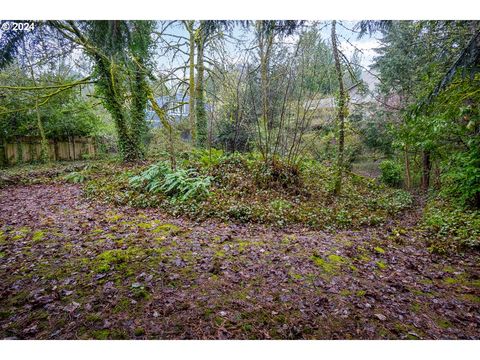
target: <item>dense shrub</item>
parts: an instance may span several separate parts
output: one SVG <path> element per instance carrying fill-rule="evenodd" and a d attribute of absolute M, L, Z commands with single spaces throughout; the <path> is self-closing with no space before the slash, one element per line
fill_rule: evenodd
<path fill-rule="evenodd" d="M 392 160 L 385 160 L 380 163 L 381 179 L 385 184 L 396 187 L 400 185 L 402 180 L 402 167 L 398 164 Z"/>
<path fill-rule="evenodd" d="M 471 150 L 467 152 L 454 154 L 445 170 L 446 170 L 442 177 L 443 186 L 442 187 L 442 194 L 450 199 L 454 200 L 458 204 L 463 207 L 480 208 L 480 141 L 472 141 Z"/>
<path fill-rule="evenodd" d="M 423 219 L 423 225 L 428 235 L 428 244 L 431 251 L 439 253 L 444 253 L 452 250 L 457 251 L 466 248 L 480 248 L 480 211 L 473 211 L 454 206 L 438 199 L 434 199 L 426 207 Z"/>
<path fill-rule="evenodd" d="M 194 149 L 185 154 L 184 159 L 184 166 L 189 167 L 194 167 L 207 169 L 219 165 L 225 156 L 224 152 L 221 150 L 212 148 L 208 149 Z"/>

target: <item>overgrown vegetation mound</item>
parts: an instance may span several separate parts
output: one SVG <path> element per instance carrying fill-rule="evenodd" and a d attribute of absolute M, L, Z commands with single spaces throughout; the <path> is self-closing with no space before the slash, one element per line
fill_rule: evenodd
<path fill-rule="evenodd" d="M 304 161 L 297 165 L 288 164 L 279 159 L 267 164 L 256 154 L 238 154 L 226 155 L 219 151 L 197 151 L 186 153 L 173 170 L 167 162 L 119 169 L 116 165 L 105 167 L 90 178 L 85 187 L 87 196 L 109 202 L 137 207 L 159 207 L 175 215 L 187 215 L 197 219 L 216 218 L 227 221 L 262 223 L 282 226 L 298 224 L 315 228 L 325 228 L 354 227 L 379 224 L 411 205 L 412 201 L 410 194 L 402 190 L 388 188 L 372 180 L 350 173 L 346 175 L 344 190 L 341 197 L 333 196 L 334 170 L 315 161 Z"/>

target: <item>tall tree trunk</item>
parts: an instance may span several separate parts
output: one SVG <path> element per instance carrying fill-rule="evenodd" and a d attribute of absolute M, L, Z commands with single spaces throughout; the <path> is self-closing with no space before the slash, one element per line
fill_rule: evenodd
<path fill-rule="evenodd" d="M 195 114 L 195 40 L 194 21 L 188 21 L 187 26 L 189 33 L 189 119 L 191 140 L 194 145 L 195 142 L 196 133 Z"/>
<path fill-rule="evenodd" d="M 145 119 L 145 113 L 147 101 L 147 94 L 145 89 L 147 85 L 145 75 L 141 68 L 139 66 L 144 66 L 139 59 L 139 64 L 135 69 L 135 74 L 132 85 L 132 106 L 130 111 L 131 127 L 130 135 L 132 143 L 135 143 L 134 148 L 136 153 L 135 157 L 138 159 L 142 159 L 145 155 L 145 146 L 148 130 L 148 128 Z"/>
<path fill-rule="evenodd" d="M 274 37 L 273 32 L 265 28 L 266 24 L 262 21 L 257 21 L 257 30 L 259 54 L 260 66 L 260 81 L 261 95 L 262 117 L 261 116 L 264 134 L 263 133 L 264 140 L 263 147 L 262 145 L 262 141 L 260 140 L 260 146 L 262 154 L 264 157 L 265 162 L 269 162 L 271 153 L 271 133 L 273 125 L 273 122 L 269 115 L 270 106 L 269 99 L 269 78 L 268 74 L 271 49 Z M 262 134 L 260 132 L 259 135 L 260 139 L 262 138 Z"/>
<path fill-rule="evenodd" d="M 41 140 L 40 161 L 43 163 L 47 163 L 50 161 L 49 152 L 49 144 L 45 134 L 38 105 L 38 97 L 36 97 L 35 103 L 36 117 L 37 121 L 37 125 L 40 135 Z"/>
<path fill-rule="evenodd" d="M 337 170 L 334 191 L 337 196 L 341 193 L 344 162 L 344 125 L 346 114 L 346 95 L 344 87 L 343 78 L 337 42 L 336 31 L 336 20 L 332 21 L 331 37 L 336 70 L 339 86 L 338 115 L 338 145 L 337 166 Z"/>
<path fill-rule="evenodd" d="M 430 182 L 431 164 L 431 154 L 429 150 L 423 150 L 422 157 L 422 189 L 423 191 L 427 191 L 429 187 Z"/>
<path fill-rule="evenodd" d="M 268 161 L 269 147 L 269 142 L 268 137 L 269 129 L 268 106 L 269 108 L 268 101 L 268 60 L 265 49 L 263 39 L 259 43 L 260 55 L 260 61 L 261 81 L 262 103 L 262 118 L 264 126 L 265 132 L 265 147 L 264 151 L 265 155 L 265 160 Z"/>
<path fill-rule="evenodd" d="M 35 100 L 35 106 L 37 125 L 41 139 L 40 162 L 46 163 L 50 161 L 49 154 L 49 147 L 48 141 L 45 134 L 41 117 L 38 104 L 38 95 L 36 95 Z M 37 84 L 34 71 L 33 66 L 28 55 L 27 56 L 27 60 L 29 69 L 32 79 L 33 84 L 36 88 Z M 25 53 L 27 54 L 25 42 L 23 42 L 23 48 Z"/>
<path fill-rule="evenodd" d="M 126 116 L 123 110 L 122 102 L 119 98 L 118 91 L 119 87 L 115 63 L 111 60 L 107 61 L 101 57 L 96 57 L 97 69 L 100 77 L 103 77 L 105 85 L 104 88 L 104 102 L 114 121 L 118 137 L 118 144 L 120 152 L 124 161 L 135 161 L 139 159 L 139 152 L 136 144 L 131 138 L 127 122 Z"/>
<path fill-rule="evenodd" d="M 195 101 L 196 124 L 196 143 L 198 147 L 205 148 L 207 143 L 208 131 L 207 116 L 205 108 L 204 81 L 204 60 L 203 58 L 204 54 L 205 36 L 203 26 L 203 21 L 201 21 L 200 26 L 197 30 L 196 42 L 197 52 L 197 62 L 196 67 L 197 73 L 197 77 L 195 85 L 195 95 L 196 103 Z"/>

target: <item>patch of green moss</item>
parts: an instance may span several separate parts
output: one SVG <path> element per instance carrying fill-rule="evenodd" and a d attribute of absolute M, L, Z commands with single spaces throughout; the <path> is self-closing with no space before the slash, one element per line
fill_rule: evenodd
<path fill-rule="evenodd" d="M 453 273 L 456 271 L 452 266 L 448 265 L 442 268 L 444 269 L 442 269 L 444 272 Z"/>
<path fill-rule="evenodd" d="M 121 298 L 117 303 L 113 309 L 114 314 L 115 313 L 126 312 L 130 309 L 131 305 L 131 303 L 129 299 L 127 298 Z"/>
<path fill-rule="evenodd" d="M 362 247 L 358 247 L 357 250 L 359 251 L 359 255 L 355 258 L 358 260 L 364 263 L 367 263 L 371 261 L 371 256 L 370 258 L 369 253 L 365 248 Z"/>
<path fill-rule="evenodd" d="M 382 254 L 386 253 L 385 252 L 385 250 L 383 248 L 379 247 L 375 247 L 374 250 L 379 253 Z"/>
<path fill-rule="evenodd" d="M 281 243 L 283 245 L 287 245 L 291 243 L 291 241 L 296 239 L 296 235 L 294 234 L 287 234 L 282 238 Z"/>
<path fill-rule="evenodd" d="M 214 256 L 217 258 L 224 258 L 225 256 L 225 251 L 221 250 L 219 250 L 215 252 Z"/>
<path fill-rule="evenodd" d="M 100 314 L 96 313 L 88 313 L 86 317 L 86 321 L 91 322 L 89 323 L 94 323 L 101 322 L 102 320 L 102 318 Z"/>
<path fill-rule="evenodd" d="M 448 320 L 444 319 L 437 319 L 437 321 L 436 322 L 439 327 L 443 329 L 447 329 L 451 327 L 452 327 L 452 325 Z"/>
<path fill-rule="evenodd" d="M 148 291 L 146 290 L 144 286 L 139 286 L 141 287 L 133 288 L 132 289 L 132 296 L 137 299 L 146 299 L 150 297 L 150 295 Z"/>
<path fill-rule="evenodd" d="M 448 285 L 453 285 L 457 284 L 466 286 L 471 287 L 480 287 L 480 279 L 474 279 L 472 280 L 467 273 L 462 273 L 460 274 L 456 273 L 459 275 L 454 275 L 451 277 L 447 277 L 443 279 L 443 282 Z"/>
<path fill-rule="evenodd" d="M 425 279 L 420 279 L 418 282 L 425 285 L 429 285 L 433 284 L 433 280 L 427 278 Z"/>
<path fill-rule="evenodd" d="M 105 218 L 106 221 L 111 222 L 118 222 L 123 216 L 122 214 L 110 213 L 105 217 Z"/>
<path fill-rule="evenodd" d="M 394 325 L 395 330 L 399 333 L 404 335 L 406 339 L 413 340 L 417 340 L 421 338 L 425 334 L 419 329 L 418 329 L 412 325 L 404 323 L 398 322 Z"/>
<path fill-rule="evenodd" d="M 132 260 L 137 256 L 143 253 L 141 249 L 132 247 L 125 250 L 119 249 L 109 250 L 105 251 L 96 257 L 97 265 L 95 268 L 95 272 L 105 272 L 111 270 L 112 266 L 116 266 L 120 269 L 124 269 L 126 264 Z"/>
<path fill-rule="evenodd" d="M 98 235 L 103 233 L 104 231 L 103 229 L 99 228 L 94 228 L 96 229 L 92 229 L 90 232 L 90 234 L 94 235 Z"/>
<path fill-rule="evenodd" d="M 366 291 L 364 290 L 358 290 L 356 293 L 356 294 L 358 297 L 362 297 L 366 295 Z"/>
<path fill-rule="evenodd" d="M 34 232 L 32 236 L 32 241 L 34 242 L 38 242 L 44 239 L 45 235 L 44 231 L 40 230 L 38 230 Z"/>
<path fill-rule="evenodd" d="M 129 336 L 125 329 L 112 329 L 110 334 L 110 338 L 116 340 L 122 340 L 129 339 Z"/>
<path fill-rule="evenodd" d="M 9 301 L 12 305 L 16 306 L 20 306 L 24 304 L 28 301 L 30 295 L 29 292 L 25 291 L 20 291 L 20 292 L 10 298 Z"/>
<path fill-rule="evenodd" d="M 301 280 L 303 278 L 301 274 L 294 273 L 290 273 L 291 278 L 297 280 Z"/>
<path fill-rule="evenodd" d="M 158 236 L 160 237 L 156 237 L 154 238 L 156 242 L 161 243 L 163 243 L 167 238 L 164 236 Z"/>
<path fill-rule="evenodd" d="M 412 293 L 416 295 L 429 297 L 438 296 L 438 293 L 436 292 L 425 292 L 414 288 L 410 288 L 412 289 L 409 289 Z"/>
<path fill-rule="evenodd" d="M 463 299 L 472 302 L 476 303 L 480 303 L 480 296 L 478 296 L 471 294 L 462 294 L 461 297 Z"/>
<path fill-rule="evenodd" d="M 250 242 L 246 241 L 241 241 L 237 243 L 238 249 L 239 252 L 243 253 L 251 244 Z"/>
<path fill-rule="evenodd" d="M 451 277 L 448 277 L 443 280 L 444 283 L 449 285 L 456 284 L 460 281 L 459 280 Z"/>
<path fill-rule="evenodd" d="M 137 223 L 137 227 L 138 227 L 142 229 L 150 229 L 154 226 L 153 225 L 152 223 L 144 222 L 142 223 Z"/>
<path fill-rule="evenodd" d="M 331 263 L 336 264 L 344 263 L 345 261 L 345 259 L 344 258 L 340 256 L 335 254 L 332 254 L 328 256 L 328 259 Z"/>
<path fill-rule="evenodd" d="M 377 261 L 376 263 L 377 267 L 381 270 L 383 270 L 387 268 L 387 264 L 386 264 L 382 261 Z"/>
<path fill-rule="evenodd" d="M 106 340 L 109 338 L 110 332 L 110 331 L 106 329 L 101 329 L 103 330 L 96 330 L 92 332 L 92 337 L 97 340 Z"/>
<path fill-rule="evenodd" d="M 5 256 L 5 252 L 1 251 L 0 252 L 0 258 L 6 257 Z"/>
<path fill-rule="evenodd" d="M 475 287 L 480 288 L 480 279 L 475 279 L 477 280 L 472 280 L 468 281 L 468 284 Z"/>
<path fill-rule="evenodd" d="M 353 293 L 349 290 L 347 289 L 343 289 L 340 291 L 340 295 L 345 296 L 349 296 Z"/>
<path fill-rule="evenodd" d="M 141 336 L 145 335 L 145 330 L 143 328 L 139 327 L 138 327 L 136 329 L 135 327 L 134 334 L 136 336 Z"/>
<path fill-rule="evenodd" d="M 152 231 L 152 232 L 157 233 L 161 233 L 171 235 L 176 235 L 180 233 L 181 232 L 181 228 L 173 224 L 169 224 L 168 223 L 157 226 Z"/>
<path fill-rule="evenodd" d="M 415 313 L 419 313 L 421 309 L 421 305 L 419 303 L 413 302 L 415 303 L 412 303 L 410 307 L 411 311 Z"/>
<path fill-rule="evenodd" d="M 314 254 L 311 258 L 315 265 L 321 268 L 325 273 L 330 274 L 334 272 L 335 272 L 336 269 L 334 265 L 325 260 L 319 256 L 315 255 Z"/>
<path fill-rule="evenodd" d="M 29 227 L 25 226 L 22 227 L 18 229 L 20 230 L 18 230 L 19 232 L 24 234 L 28 234 L 31 230 Z"/>
<path fill-rule="evenodd" d="M 247 323 L 245 323 L 241 325 L 243 331 L 247 332 L 251 332 L 253 328 L 251 324 Z"/>

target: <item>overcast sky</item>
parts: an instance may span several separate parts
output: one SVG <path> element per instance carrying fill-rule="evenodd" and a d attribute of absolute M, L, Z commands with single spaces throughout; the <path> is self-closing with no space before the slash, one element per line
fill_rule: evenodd
<path fill-rule="evenodd" d="M 357 22 L 353 21 L 337 21 L 337 34 L 342 52 L 350 59 L 357 48 L 360 52 L 362 66 L 368 69 L 372 63 L 375 56 L 376 56 L 375 49 L 380 45 L 378 36 L 372 37 L 366 35 L 359 40 L 358 33 L 354 28 Z M 243 43 L 239 46 L 232 41 L 226 45 L 230 58 L 234 61 L 239 60 L 245 53 L 246 49 L 252 47 L 254 39 L 252 29 L 246 31 L 237 26 L 233 30 L 233 36 L 237 39 L 242 39 Z M 187 59 L 186 55 L 177 52 L 175 60 L 170 57 L 170 63 L 164 58 L 158 58 L 159 69 L 166 66 L 172 67 L 181 66 Z M 330 42 L 331 34 L 331 22 L 324 21 L 319 24 L 321 31 L 321 35 L 326 42 Z M 189 37 L 182 24 L 176 24 L 168 29 L 165 33 L 180 36 Z M 295 35 L 290 40 L 293 44 L 296 40 Z M 179 40 L 173 37 L 168 40 Z M 186 45 L 183 50 L 188 51 Z M 162 23 L 167 24 L 168 20 Z"/>

